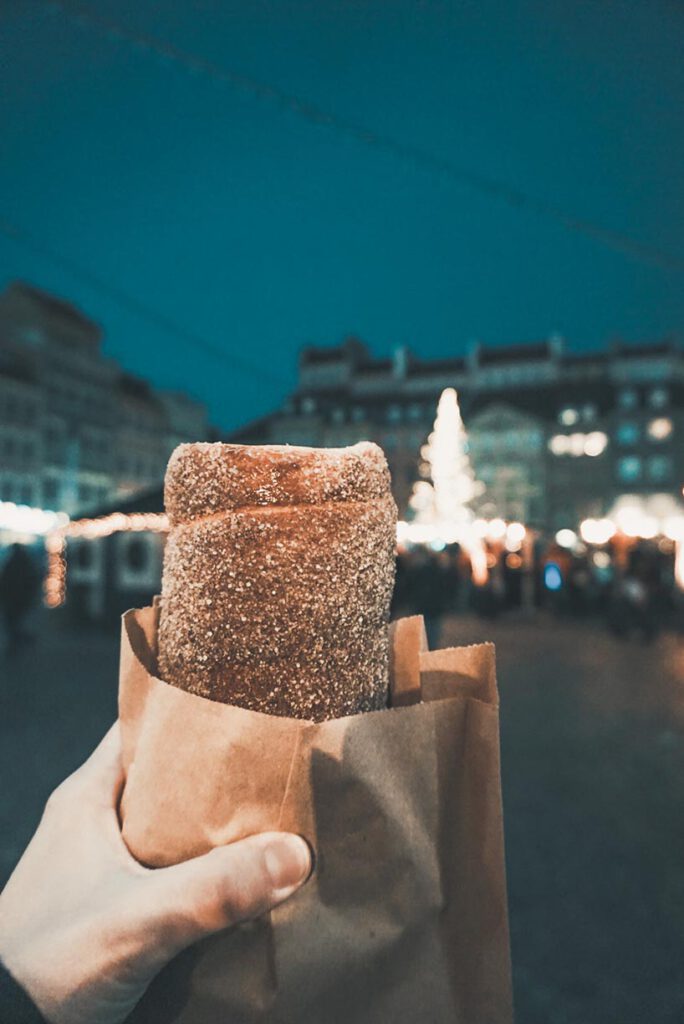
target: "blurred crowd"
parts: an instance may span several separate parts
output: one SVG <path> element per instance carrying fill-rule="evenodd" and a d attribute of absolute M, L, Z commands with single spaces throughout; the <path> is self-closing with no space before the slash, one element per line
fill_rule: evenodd
<path fill-rule="evenodd" d="M 663 628 L 684 630 L 684 596 L 675 588 L 672 552 L 652 543 L 638 543 L 628 551 L 622 552 L 606 549 L 574 553 L 555 544 L 538 544 L 525 560 L 521 555 L 502 551 L 496 555 L 490 553 L 487 584 L 478 586 L 473 582 L 469 558 L 458 545 L 448 545 L 437 551 L 419 545 L 399 552 L 392 615 L 420 614 L 424 616 L 431 648 L 437 643 L 443 618 L 448 615 L 469 613 L 492 618 L 515 609 L 546 610 L 560 617 L 589 618 L 601 622 L 617 636 L 652 641 Z"/>
<path fill-rule="evenodd" d="M 601 622 L 617 636 L 652 641 L 662 629 L 684 632 L 684 593 L 674 585 L 674 550 L 654 542 L 639 542 L 627 549 L 611 548 L 571 550 L 539 541 L 524 552 L 488 551 L 488 580 L 483 586 L 473 583 L 470 559 L 458 545 L 447 545 L 438 550 L 423 546 L 413 546 L 399 551 L 392 615 L 423 614 L 431 648 L 438 645 L 442 622 L 446 616 L 470 614 L 491 618 L 519 609 L 529 612 L 545 611 L 557 616 Z M 0 638 L 0 649 L 11 656 L 31 641 L 36 632 L 30 629 L 32 613 L 40 604 L 42 583 L 46 567 L 43 548 L 18 544 L 0 550 L 0 609 L 4 638 Z"/>

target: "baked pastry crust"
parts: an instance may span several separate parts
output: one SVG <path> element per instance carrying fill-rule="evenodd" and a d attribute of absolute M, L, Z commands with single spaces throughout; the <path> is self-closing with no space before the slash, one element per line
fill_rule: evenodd
<path fill-rule="evenodd" d="M 172 455 L 166 474 L 165 498 L 171 526 L 165 554 L 159 633 L 159 669 L 166 682 L 209 698 L 276 715 L 321 720 L 385 707 L 388 681 L 388 614 L 394 576 L 396 513 L 387 465 L 380 447 L 366 442 L 348 448 L 336 449 L 210 444 L 181 445 Z"/>

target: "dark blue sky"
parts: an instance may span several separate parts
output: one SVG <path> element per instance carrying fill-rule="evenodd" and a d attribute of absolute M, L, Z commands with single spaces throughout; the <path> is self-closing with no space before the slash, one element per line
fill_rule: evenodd
<path fill-rule="evenodd" d="M 363 336 L 379 354 L 405 342 L 423 356 L 462 352 L 472 337 L 500 345 L 562 332 L 574 348 L 594 347 L 614 335 L 647 340 L 681 330 L 684 320 L 684 272 L 647 263 L 562 227 L 557 222 L 299 117 L 272 101 L 195 73 L 46 7 L 42 0 L 5 0 L 0 9 L 0 214 L 62 255 L 216 345 L 283 379 L 283 384 L 230 369 L 229 363 L 192 349 L 45 256 L 0 234 L 0 284 L 22 277 L 72 300 L 105 326 L 107 352 L 162 386 L 184 387 L 208 402 L 214 420 L 225 428 L 268 411 L 293 384 L 297 349 L 304 343 L 333 344 L 350 332 Z M 83 8 L 307 99 L 345 118 L 454 162 L 684 261 L 684 63 L 681 58 L 684 11 L 672 0 L 593 2 L 346 0 L 84 0 Z"/>

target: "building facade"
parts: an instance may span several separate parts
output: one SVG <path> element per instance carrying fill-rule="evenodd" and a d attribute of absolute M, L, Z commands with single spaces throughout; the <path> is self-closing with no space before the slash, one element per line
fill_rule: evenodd
<path fill-rule="evenodd" d="M 27 284 L 12 284 L 0 297 L 0 500 L 71 513 L 93 507 L 161 481 L 169 454 L 179 442 L 206 439 L 209 430 L 206 407 L 182 394 L 154 391 L 147 383 L 124 372 L 115 362 L 101 355 L 101 329 L 73 306 Z"/>
<path fill-rule="evenodd" d="M 364 438 L 378 442 L 387 455 L 401 517 L 406 516 L 412 488 L 421 475 L 421 450 L 431 430 L 440 393 L 446 386 L 457 389 L 476 476 L 485 486 L 477 508 L 482 515 L 522 521 L 545 531 L 573 528 L 586 517 L 605 515 L 623 495 L 669 494 L 681 498 L 684 475 L 684 352 L 671 341 L 638 346 L 615 343 L 601 351 L 581 354 L 567 351 L 561 338 L 555 337 L 543 342 L 504 348 L 473 347 L 467 356 L 443 360 L 420 360 L 404 347 L 390 359 L 375 359 L 362 342 L 352 338 L 336 348 L 306 348 L 300 355 L 298 388 L 278 414 L 268 418 L 261 427 L 262 441 L 318 446 L 347 445 Z"/>
<path fill-rule="evenodd" d="M 684 464 L 684 355 L 670 342 L 641 347 L 614 345 L 600 352 L 579 355 L 567 352 L 558 337 L 545 342 L 505 349 L 474 347 L 467 357 L 444 360 L 419 360 L 404 348 L 391 359 L 377 359 L 356 339 L 330 349 L 306 349 L 301 353 L 298 386 L 282 408 L 220 439 L 236 443 L 336 447 L 370 439 L 382 446 L 387 456 L 401 518 L 407 517 L 413 487 L 427 469 L 421 452 L 433 427 L 438 400 L 445 387 L 457 388 L 474 472 L 484 487 L 475 507 L 483 517 L 520 521 L 549 535 L 561 529 L 576 530 L 581 520 L 605 516 L 625 495 L 664 496 L 681 504 Z M 106 521 L 112 514 L 163 513 L 161 471 L 152 490 L 142 491 L 137 486 L 160 458 L 162 467 L 172 446 L 200 433 L 194 407 L 177 395 L 160 400 L 142 382 L 121 375 L 117 378 L 118 430 L 114 456 L 117 493 L 93 514 Z M 76 612 L 95 617 L 114 617 L 127 607 L 147 603 L 159 588 L 164 535 L 157 530 L 130 531 L 118 524 L 110 535 L 70 537 L 67 542 L 68 600 Z M 31 384 L 19 379 L 8 384 L 8 394 L 28 405 L 42 400 Z M 39 451 L 40 432 L 31 439 Z"/>

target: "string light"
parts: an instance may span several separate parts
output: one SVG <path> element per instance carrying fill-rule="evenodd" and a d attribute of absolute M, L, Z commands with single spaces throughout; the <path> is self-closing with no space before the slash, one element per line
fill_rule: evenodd
<path fill-rule="evenodd" d="M 505 544 L 506 550 L 512 553 L 518 552 L 521 548 L 526 535 L 526 528 L 521 522 L 514 522 L 507 525 L 505 537 Z"/>
<path fill-rule="evenodd" d="M 588 544 L 601 545 L 606 544 L 614 535 L 616 531 L 616 526 L 611 520 L 606 518 L 601 519 L 587 518 L 580 525 L 580 534 L 583 540 Z"/>
<path fill-rule="evenodd" d="M 44 587 L 44 602 L 49 609 L 61 606 L 66 598 L 66 548 L 68 539 L 84 539 L 89 541 L 105 538 L 117 532 L 142 532 L 163 533 L 168 532 L 169 524 L 167 515 L 163 513 L 134 513 L 128 514 L 117 512 L 105 516 L 92 519 L 87 518 L 70 522 L 49 533 L 46 538 L 46 548 L 48 559 L 48 567 Z"/>
<path fill-rule="evenodd" d="M 270 102 L 318 127 L 323 126 L 364 145 L 389 154 L 407 164 L 453 180 L 516 209 L 554 221 L 570 232 L 578 233 L 623 254 L 668 270 L 684 271 L 684 260 L 656 246 L 641 242 L 626 234 L 569 213 L 555 204 L 530 195 L 504 181 L 470 169 L 415 145 L 375 131 L 321 107 L 316 103 L 287 92 L 278 87 L 223 66 L 195 53 L 183 50 L 158 37 L 141 33 L 69 0 L 41 0 L 45 11 L 67 18 L 80 29 L 90 28 L 117 42 L 121 42 L 182 68 L 194 76 L 200 74 L 215 82 L 220 82 L 250 93 L 259 100 Z"/>
<path fill-rule="evenodd" d="M 69 519 L 65 514 L 30 506 L 0 501 L 0 529 L 33 536 L 43 536 L 64 525 Z"/>
<path fill-rule="evenodd" d="M 674 574 L 675 582 L 679 588 L 684 589 L 684 514 L 676 510 L 676 503 L 668 496 L 656 496 L 651 500 L 640 501 L 634 496 L 619 500 L 609 518 L 599 519 L 585 519 L 580 526 L 580 534 L 586 543 L 599 546 L 605 545 L 616 533 L 627 539 L 652 540 L 659 536 L 673 542 L 675 547 Z"/>

